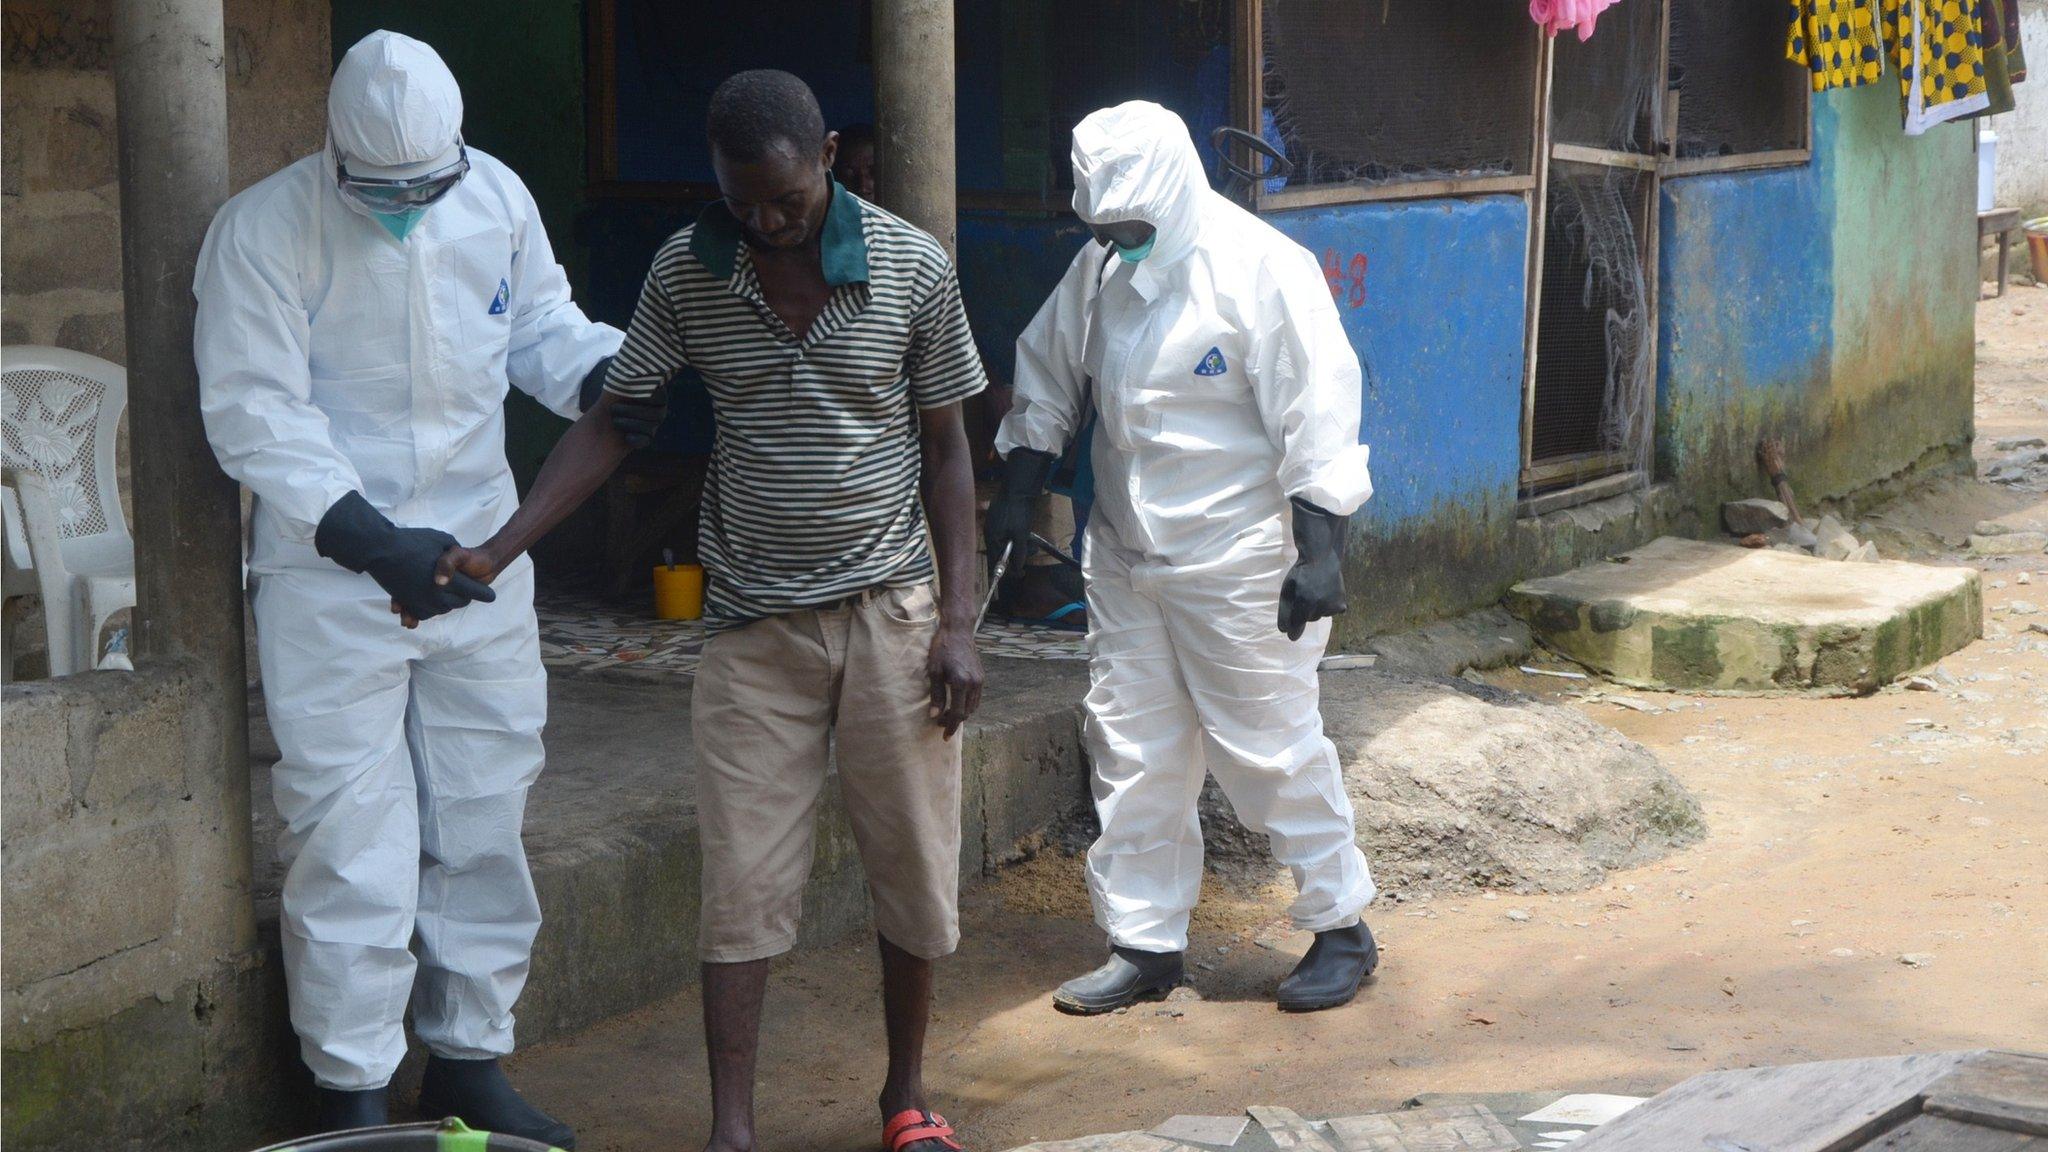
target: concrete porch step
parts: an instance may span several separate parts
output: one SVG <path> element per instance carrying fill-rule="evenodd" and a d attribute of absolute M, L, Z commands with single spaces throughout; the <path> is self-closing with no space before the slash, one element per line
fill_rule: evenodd
<path fill-rule="evenodd" d="M 519 1007 L 518 1032 L 522 1045 L 564 1034 L 671 994 L 695 979 L 699 865 L 690 710 L 692 680 L 669 673 L 610 672 L 551 676 L 546 768 L 530 794 L 524 834 L 545 920 L 536 944 L 531 977 Z M 1088 794 L 1078 718 L 1088 676 L 1080 662 L 990 660 L 983 708 L 965 733 L 962 882 L 973 882 L 1011 856 L 1018 842 L 1086 803 Z M 816 858 L 804 902 L 804 942 L 827 941 L 863 928 L 870 922 L 865 881 L 836 786 L 827 789 L 819 821 Z M 281 979 L 275 958 L 279 890 L 284 876 L 274 850 L 279 823 L 270 797 L 268 769 L 278 754 L 258 705 L 251 720 L 258 913 L 273 957 L 268 972 Z"/>
<path fill-rule="evenodd" d="M 1517 584 L 1506 597 L 1509 610 L 1529 623 L 1540 643 L 1625 685 L 1676 690 L 1867 692 L 1957 650 L 1983 634 L 1981 580 L 1977 570 L 1894 562 L 1854 563 L 1666 537 L 1625 554 L 1562 574 Z"/>

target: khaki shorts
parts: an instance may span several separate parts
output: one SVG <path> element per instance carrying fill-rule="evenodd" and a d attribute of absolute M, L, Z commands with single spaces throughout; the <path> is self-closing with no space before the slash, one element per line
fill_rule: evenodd
<path fill-rule="evenodd" d="M 960 739 L 947 741 L 929 715 L 928 651 L 938 622 L 933 589 L 877 589 L 840 607 L 793 612 L 713 635 L 704 650 L 692 701 L 699 770 L 697 797 L 703 855 L 701 958 L 712 963 L 737 963 L 779 955 L 795 944 L 803 891 L 812 863 L 815 814 L 835 743 L 837 775 L 869 884 L 877 929 L 884 938 L 913 955 L 936 959 L 957 947 L 961 784 Z"/>

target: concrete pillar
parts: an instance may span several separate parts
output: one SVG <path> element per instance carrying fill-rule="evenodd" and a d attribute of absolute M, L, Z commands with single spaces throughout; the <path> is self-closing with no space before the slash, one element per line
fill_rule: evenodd
<path fill-rule="evenodd" d="M 881 204 L 939 239 L 950 256 L 956 254 L 955 42 L 953 0 L 875 0 L 873 48 L 877 118 L 877 189 Z"/>
<path fill-rule="evenodd" d="M 119 163 L 120 212 L 138 601 L 132 633 L 138 662 L 177 658 L 199 671 L 206 693 L 219 693 L 223 719 L 217 746 L 205 749 L 205 762 L 188 765 L 188 779 L 222 789 L 224 831 L 247 891 L 249 812 L 240 502 L 237 487 L 220 469 L 207 443 L 198 404 L 198 375 L 192 352 L 195 303 L 190 285 L 206 228 L 229 193 L 223 0 L 115 0 L 112 6 Z"/>

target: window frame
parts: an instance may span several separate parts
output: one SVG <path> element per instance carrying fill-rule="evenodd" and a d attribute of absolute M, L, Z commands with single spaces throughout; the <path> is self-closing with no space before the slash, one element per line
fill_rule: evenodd
<path fill-rule="evenodd" d="M 1251 211 L 1262 212 L 1357 203 L 1436 199 L 1484 195 L 1533 193 L 1538 185 L 1537 167 L 1542 136 L 1541 107 L 1538 103 L 1528 111 L 1532 124 L 1529 173 L 1516 175 L 1399 181 L 1376 184 L 1357 182 L 1318 185 L 1269 193 L 1256 181 L 1247 191 Z M 1237 40 L 1233 57 L 1233 115 L 1239 128 L 1257 134 L 1263 117 L 1264 41 L 1262 19 L 1263 0 L 1238 0 Z M 1527 26 L 1530 50 L 1541 52 L 1540 31 L 1532 21 Z M 1536 92 L 1539 96 L 1545 80 L 1538 68 Z"/>

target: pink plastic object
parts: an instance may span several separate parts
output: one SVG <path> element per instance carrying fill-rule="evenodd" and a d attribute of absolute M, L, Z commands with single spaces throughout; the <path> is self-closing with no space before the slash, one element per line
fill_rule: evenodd
<path fill-rule="evenodd" d="M 1563 30 L 1576 28 L 1580 41 L 1590 40 L 1599 14 L 1619 0 L 1530 0 L 1530 17 L 1552 36 Z"/>

